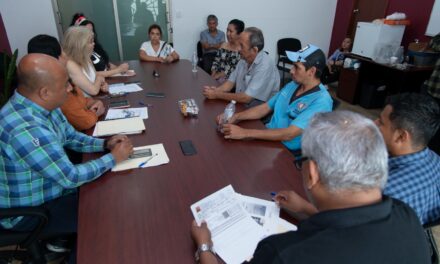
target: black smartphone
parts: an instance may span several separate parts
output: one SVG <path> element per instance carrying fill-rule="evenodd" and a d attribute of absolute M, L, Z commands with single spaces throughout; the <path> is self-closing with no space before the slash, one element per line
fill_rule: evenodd
<path fill-rule="evenodd" d="M 114 101 L 109 103 L 109 108 L 126 108 L 130 107 L 130 105 L 128 101 L 129 100 L 121 100 L 119 101 Z"/>
<path fill-rule="evenodd" d="M 189 155 L 193 155 L 197 154 L 197 152 L 191 140 L 184 140 L 179 142 L 181 149 L 184 155 L 188 156 Z"/>
<path fill-rule="evenodd" d="M 154 97 L 161 98 L 165 97 L 165 94 L 164 93 L 154 92 L 149 92 L 145 95 L 148 97 Z"/>

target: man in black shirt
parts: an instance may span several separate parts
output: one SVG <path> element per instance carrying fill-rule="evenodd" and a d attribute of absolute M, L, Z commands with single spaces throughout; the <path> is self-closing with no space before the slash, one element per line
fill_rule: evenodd
<path fill-rule="evenodd" d="M 380 132 L 372 121 L 357 114 L 346 111 L 338 111 L 330 113 L 317 113 L 305 130 L 302 141 L 302 149 L 303 153 L 302 164 L 297 164 L 302 171 L 304 186 L 310 203 L 292 191 L 281 191 L 275 196 L 275 200 L 283 209 L 302 214 L 305 218 L 298 226 L 298 231 L 270 236 L 259 243 L 249 263 L 422 263 L 430 263 L 429 248 L 423 230 L 415 213 L 404 203 L 382 195 L 382 190 L 387 178 L 387 150 Z M 206 224 L 199 226 L 193 222 L 192 235 L 197 245 L 201 263 L 217 263 L 217 259 L 210 249 L 212 245 L 211 236 Z"/>

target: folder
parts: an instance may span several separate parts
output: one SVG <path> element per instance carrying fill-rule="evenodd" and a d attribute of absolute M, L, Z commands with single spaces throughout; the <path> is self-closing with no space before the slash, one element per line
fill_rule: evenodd
<path fill-rule="evenodd" d="M 146 129 L 142 118 L 138 117 L 134 117 L 130 118 L 119 119 L 104 121 L 100 121 L 96 123 L 95 128 L 93 134 L 94 137 L 98 137 L 114 135 L 119 134 L 139 134 Z"/>

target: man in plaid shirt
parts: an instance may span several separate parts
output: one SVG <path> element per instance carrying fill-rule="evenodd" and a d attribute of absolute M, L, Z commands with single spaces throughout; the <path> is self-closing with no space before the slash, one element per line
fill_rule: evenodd
<path fill-rule="evenodd" d="M 51 217 L 46 232 L 51 233 L 76 233 L 77 223 L 77 197 L 74 189 L 97 178 L 117 163 L 127 159 L 132 152 L 132 144 L 126 136 L 115 136 L 108 140 L 97 139 L 78 132 L 69 124 L 59 108 L 67 97 L 67 92 L 72 89 L 68 81 L 68 77 L 65 67 L 55 59 L 47 55 L 41 54 L 31 54 L 22 58 L 18 68 L 19 86 L 14 94 L 0 111 L 0 208 L 7 208 L 42 205 L 49 210 Z M 98 152 L 106 150 L 111 151 L 100 158 L 82 164 L 74 165 L 70 162 L 64 151 L 63 147 L 82 152 Z M 0 220 L 0 228 L 23 230 L 31 229 L 35 224 L 34 219 L 18 217 Z"/>
<path fill-rule="evenodd" d="M 415 94 L 401 94 L 390 97 L 389 101 L 380 115 L 376 122 L 382 133 L 390 155 L 389 162 L 389 174 L 387 183 L 383 192 L 387 195 L 401 200 L 409 205 L 417 214 L 422 224 L 434 221 L 440 218 L 440 157 L 427 147 L 428 142 L 440 126 L 440 110 L 438 105 L 432 98 L 427 95 Z"/>

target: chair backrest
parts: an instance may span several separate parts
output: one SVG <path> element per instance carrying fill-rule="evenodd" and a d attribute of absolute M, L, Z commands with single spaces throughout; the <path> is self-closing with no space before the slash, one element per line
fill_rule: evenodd
<path fill-rule="evenodd" d="M 286 50 L 289 51 L 297 51 L 301 49 L 301 41 L 295 38 L 282 38 L 277 41 L 277 47 L 278 57 L 282 56 L 286 56 Z"/>
<path fill-rule="evenodd" d="M 200 41 L 198 41 L 197 44 L 197 56 L 200 60 L 203 56 L 203 52 L 202 45 Z"/>

